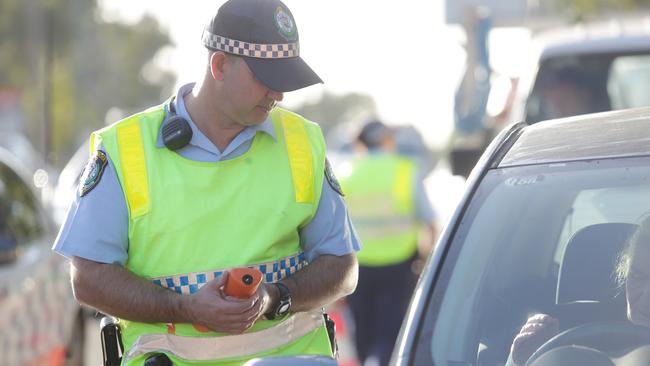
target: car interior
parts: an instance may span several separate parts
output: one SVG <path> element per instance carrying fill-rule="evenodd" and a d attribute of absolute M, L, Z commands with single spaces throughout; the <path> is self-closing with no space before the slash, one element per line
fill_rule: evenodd
<path fill-rule="evenodd" d="M 616 259 L 622 251 L 625 243 L 638 225 L 627 223 L 602 223 L 588 226 L 575 233 L 566 246 L 559 274 L 554 315 L 561 320 L 564 328 L 569 328 L 588 322 L 597 321 L 603 319 L 625 321 L 626 304 L 623 290 L 612 274 L 615 273 Z M 583 265 L 586 257 L 592 263 L 588 266 Z"/>

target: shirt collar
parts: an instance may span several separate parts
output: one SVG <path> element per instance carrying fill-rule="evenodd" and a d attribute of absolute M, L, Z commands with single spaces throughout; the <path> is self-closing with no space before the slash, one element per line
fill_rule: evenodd
<path fill-rule="evenodd" d="M 249 127 L 249 128 L 253 129 L 256 133 L 258 132 L 262 132 L 266 133 L 272 137 L 276 142 L 277 140 L 276 132 L 272 121 L 271 116 L 269 115 L 266 120 L 262 123 L 261 124 Z"/>
<path fill-rule="evenodd" d="M 193 133 L 192 138 L 189 143 L 196 146 L 200 146 L 200 140 L 208 139 L 198 128 L 189 115 L 185 107 L 183 97 L 191 91 L 196 83 L 189 83 L 180 87 L 176 95 L 170 103 L 174 103 L 174 109 L 177 115 L 184 118 L 188 122 Z M 277 136 L 270 114 L 265 121 L 258 125 L 249 126 L 240 132 L 240 134 L 250 134 L 251 138 L 255 136 L 259 132 L 267 133 L 270 136 L 277 142 Z M 165 148 L 162 137 L 162 128 L 165 121 L 163 121 L 159 131 L 156 146 L 158 148 Z M 168 104 L 165 104 L 165 111 L 167 117 L 170 113 Z"/>

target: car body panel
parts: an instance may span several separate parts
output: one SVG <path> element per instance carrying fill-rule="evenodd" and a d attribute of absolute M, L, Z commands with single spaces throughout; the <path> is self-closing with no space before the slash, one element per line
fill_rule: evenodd
<path fill-rule="evenodd" d="M 637 18 L 635 19 L 616 19 L 611 21 L 597 22 L 586 24 L 578 24 L 574 26 L 547 31 L 539 35 L 537 39 L 542 46 L 540 58 L 544 59 L 569 54 L 587 54 L 617 52 L 631 52 L 648 49 L 647 41 L 650 34 L 650 27 L 648 27 L 649 18 Z"/>
<path fill-rule="evenodd" d="M 605 158 L 615 156 L 629 156 L 650 154 L 650 134 L 648 134 L 648 123 L 650 119 L 650 108 L 641 108 L 636 109 L 579 116 L 549 121 L 542 124 L 535 124 L 524 130 L 521 135 L 497 165 L 501 167 L 588 159 Z"/>

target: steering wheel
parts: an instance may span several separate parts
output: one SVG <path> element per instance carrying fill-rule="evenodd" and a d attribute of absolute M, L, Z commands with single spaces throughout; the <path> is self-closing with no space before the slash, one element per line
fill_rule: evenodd
<path fill-rule="evenodd" d="M 526 362 L 524 366 L 529 366 L 538 358 L 545 353 L 555 348 L 568 345 L 578 345 L 590 347 L 606 352 L 606 351 L 619 350 L 631 347 L 637 347 L 650 344 L 650 328 L 638 325 L 628 322 L 602 322 L 598 323 L 590 323 L 574 327 L 560 333 L 546 342 L 535 351 Z"/>

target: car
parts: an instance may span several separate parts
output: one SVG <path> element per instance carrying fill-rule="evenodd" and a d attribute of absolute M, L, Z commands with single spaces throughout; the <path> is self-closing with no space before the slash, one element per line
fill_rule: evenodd
<path fill-rule="evenodd" d="M 66 218 L 69 207 L 79 187 L 79 181 L 81 176 L 90 156 L 89 146 L 89 142 L 87 141 L 80 145 L 72 156 L 65 165 L 58 176 L 53 192 L 52 199 L 49 201 L 52 212 L 53 219 L 56 225 L 62 225 Z"/>
<path fill-rule="evenodd" d="M 650 20 L 647 16 L 580 23 L 574 25 L 549 28 L 536 32 L 527 44 L 518 46 L 517 58 L 517 77 L 512 79 L 503 75 L 495 80 L 491 89 L 483 122 L 486 127 L 483 138 L 462 140 L 450 152 L 449 158 L 453 174 L 467 176 L 490 141 L 499 131 L 509 124 L 523 121 L 532 124 L 545 120 L 598 112 L 650 106 L 650 26 Z"/>
<path fill-rule="evenodd" d="M 517 85 L 511 112 L 507 121 L 512 122 L 526 121 L 531 124 L 544 120 L 605 111 L 650 106 L 650 29 L 647 25 L 648 18 L 614 20 L 605 22 L 580 23 L 574 26 L 557 28 L 538 33 L 533 39 L 527 66 Z"/>
<path fill-rule="evenodd" d="M 52 252 L 50 248 L 56 235 L 54 225 L 29 182 L 30 172 L 7 150 L 0 148 L 0 330 L 0 365 L 81 365 L 83 361 L 84 331 L 84 320 L 80 307 L 74 299 L 70 285 L 68 264 L 65 259 Z"/>
<path fill-rule="evenodd" d="M 420 277 L 390 362 L 394 365 L 504 365 L 508 359 L 513 340 L 532 314 L 547 314 L 559 321 L 559 334 L 534 347 L 526 365 L 647 365 L 650 340 L 650 328 L 627 321 L 626 286 L 618 279 L 627 244 L 640 223 L 650 214 L 650 107 L 592 114 L 541 122 L 531 125 L 521 122 L 504 129 L 490 144 L 469 176 L 464 194 L 446 226 Z M 634 273 L 636 277 L 647 283 L 650 278 Z M 585 363 L 582 352 L 591 353 Z"/>

